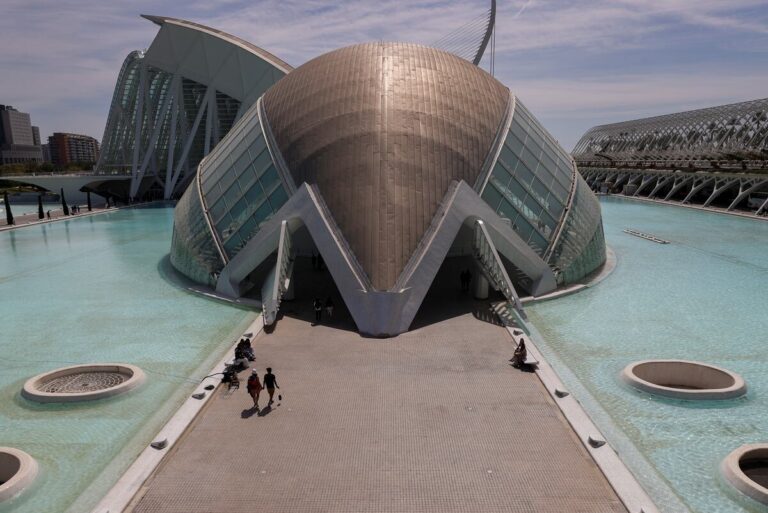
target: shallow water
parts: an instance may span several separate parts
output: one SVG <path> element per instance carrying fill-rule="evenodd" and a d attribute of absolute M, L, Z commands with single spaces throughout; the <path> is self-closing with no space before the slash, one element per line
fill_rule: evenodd
<path fill-rule="evenodd" d="M 768 324 L 766 312 L 768 293 L 768 222 L 615 198 L 601 200 L 607 242 L 619 258 L 616 270 L 601 284 L 569 297 L 527 306 L 530 319 L 544 338 L 542 350 L 571 388 L 657 502 L 662 511 L 692 511 L 697 513 L 764 512 L 768 509 L 732 493 L 719 477 L 718 467 L 724 456 L 744 443 L 768 442 Z M 622 385 L 618 377 L 622 368 L 633 361 L 656 358 L 677 358 L 709 362 L 743 375 L 750 390 L 745 398 L 721 402 L 689 402 L 659 399 Z M 627 227 L 671 241 L 667 246 L 623 233 Z"/>
<path fill-rule="evenodd" d="M 134 208 L 93 216 L 0 232 L 0 444 L 23 449 L 38 460 L 42 471 L 33 487 L 11 503 L 0 506 L 0 512 L 36 513 L 87 512 L 95 505 L 235 339 L 254 318 L 254 313 L 192 295 L 169 283 L 162 276 L 171 238 L 173 209 L 169 208 Z M 28 377 L 66 365 L 90 362 L 125 362 L 140 366 L 147 374 L 147 384 L 121 397 L 74 405 L 39 405 L 20 398 L 19 390 Z"/>

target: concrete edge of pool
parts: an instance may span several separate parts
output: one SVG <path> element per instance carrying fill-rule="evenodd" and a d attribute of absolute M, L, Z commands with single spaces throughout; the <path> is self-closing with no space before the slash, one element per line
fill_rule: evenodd
<path fill-rule="evenodd" d="M 634 388 L 647 393 L 676 399 L 689 400 L 722 400 L 733 399 L 744 395 L 747 391 L 746 383 L 741 376 L 726 369 L 712 365 L 695 361 L 672 359 L 661 359 L 657 360 L 644 360 L 631 363 L 624 368 L 621 373 L 621 379 Z"/>
<path fill-rule="evenodd" d="M 746 444 L 732 451 L 722 462 L 720 468 L 721 473 L 725 480 L 738 491 L 764 505 L 768 505 L 768 488 L 757 482 L 749 475 L 744 467 L 754 462 L 759 464 L 759 469 L 764 477 L 768 471 L 768 443 L 761 443 L 757 444 Z"/>
<path fill-rule="evenodd" d="M 605 477 L 629 513 L 660 513 L 659 509 L 623 461 L 610 445 L 578 401 L 572 394 L 564 393 L 567 389 L 555 370 L 548 364 L 532 339 L 519 329 L 507 326 L 508 332 L 516 343 L 524 339 L 528 351 L 538 363 L 536 373 L 550 396 L 564 416 L 584 447 Z"/>
<path fill-rule="evenodd" d="M 28 400 L 41 403 L 65 403 L 96 400 L 115 396 L 132 390 L 145 382 L 146 376 L 142 369 L 133 365 L 121 363 L 93 363 L 65 367 L 42 373 L 31 378 L 26 381 L 21 391 L 21 395 Z M 112 373 L 127 377 L 126 380 L 114 385 L 101 387 L 97 389 L 84 392 L 50 391 L 45 390 L 46 385 L 57 379 L 87 373 Z"/>
<path fill-rule="evenodd" d="M 213 395 L 205 390 L 205 386 L 209 384 L 218 385 L 221 381 L 221 377 L 215 376 L 203 380 L 152 439 L 156 441 L 168 441 L 159 451 L 148 444 L 102 499 L 96 504 L 91 513 L 119 513 L 125 510 L 132 502 L 144 483 L 154 472 L 159 466 L 175 444 L 179 441 L 199 413 Z M 225 353 L 221 360 L 215 364 L 208 374 L 222 373 L 237 342 L 234 343 Z M 263 328 L 262 315 L 259 313 L 250 325 L 237 340 L 247 333 L 251 333 L 253 339 Z M 203 394 L 202 399 L 193 398 L 193 395 L 201 397 L 197 394 Z"/>
<path fill-rule="evenodd" d="M 32 456 L 21 450 L 9 447 L 0 447 L 0 503 L 13 498 L 22 492 L 34 481 L 38 473 L 38 465 L 36 460 Z"/>
<path fill-rule="evenodd" d="M 17 230 L 23 228 L 33 226 L 37 226 L 64 221 L 70 221 L 88 217 L 116 212 L 122 210 L 145 206 L 154 203 L 152 200 L 148 202 L 136 203 L 130 205 L 126 205 L 118 207 L 112 207 L 96 209 L 90 212 L 86 212 L 72 216 L 65 216 L 47 219 L 33 221 L 21 224 L 7 225 L 0 225 L 0 232 Z"/>
<path fill-rule="evenodd" d="M 541 296 L 529 296 L 521 298 L 521 302 L 525 305 L 556 299 L 571 295 L 592 287 L 598 284 L 612 274 L 617 265 L 617 257 L 614 251 L 608 246 L 606 246 L 606 260 L 602 267 L 596 272 L 588 276 L 583 281 Z"/>

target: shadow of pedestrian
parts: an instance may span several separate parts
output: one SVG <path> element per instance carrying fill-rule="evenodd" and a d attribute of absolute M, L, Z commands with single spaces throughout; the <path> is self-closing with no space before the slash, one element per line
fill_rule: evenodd
<path fill-rule="evenodd" d="M 251 408 L 243 410 L 241 413 L 241 418 L 246 419 L 250 418 L 251 417 L 255 414 L 259 413 L 259 409 L 255 407 L 251 407 Z"/>
<path fill-rule="evenodd" d="M 510 367 L 514 368 L 521 371 L 522 372 L 533 373 L 537 370 L 535 365 L 527 364 L 523 364 L 516 366 L 515 365 L 510 363 Z"/>
<path fill-rule="evenodd" d="M 263 417 L 267 415 L 272 411 L 272 407 L 270 406 L 266 406 L 258 412 L 258 416 L 261 417 Z"/>

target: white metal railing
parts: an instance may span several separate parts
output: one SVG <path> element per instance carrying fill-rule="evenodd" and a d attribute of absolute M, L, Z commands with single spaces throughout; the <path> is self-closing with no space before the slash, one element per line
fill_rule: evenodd
<path fill-rule="evenodd" d="M 500 291 L 519 313 L 521 317 L 526 318 L 521 301 L 510 279 L 498 254 L 483 221 L 476 220 L 473 241 L 473 252 L 476 260 L 480 266 L 483 273 L 495 289 Z"/>
<path fill-rule="evenodd" d="M 283 220 L 281 224 L 277 260 L 274 270 L 269 274 L 271 275 L 265 282 L 265 287 L 262 288 L 262 299 L 263 317 L 265 325 L 272 325 L 276 320 L 282 298 L 286 291 L 290 285 L 291 273 L 294 259 L 293 258 L 292 243 L 289 231 L 287 225 L 287 221 Z"/>

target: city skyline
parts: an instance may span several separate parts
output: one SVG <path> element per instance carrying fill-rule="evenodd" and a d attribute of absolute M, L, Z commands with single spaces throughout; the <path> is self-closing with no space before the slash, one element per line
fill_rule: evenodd
<path fill-rule="evenodd" d="M 762 87 L 767 80 L 768 7 L 756 0 L 686 2 L 682 0 L 568 2 L 528 1 L 498 2 L 496 46 L 496 77 L 529 102 L 532 111 L 569 151 L 586 129 L 599 124 L 765 97 Z M 0 56 L 0 68 L 14 70 L 0 75 L 1 102 L 30 113 L 44 140 L 55 131 L 82 133 L 101 139 L 115 79 L 127 52 L 144 47 L 154 34 L 155 26 L 139 18 L 140 12 L 185 18 L 224 30 L 253 42 L 295 66 L 332 49 L 370 40 L 407 41 L 429 45 L 482 13 L 489 6 L 486 0 L 468 2 L 419 0 L 404 6 L 392 0 L 333 3 L 318 1 L 263 1 L 255 4 L 232 0 L 218 3 L 134 2 L 129 6 L 80 0 L 65 6 L 42 1 L 33 8 L 18 0 L 9 0 L 0 24 L 0 44 L 11 49 Z M 487 55 L 481 66 L 488 69 Z"/>

